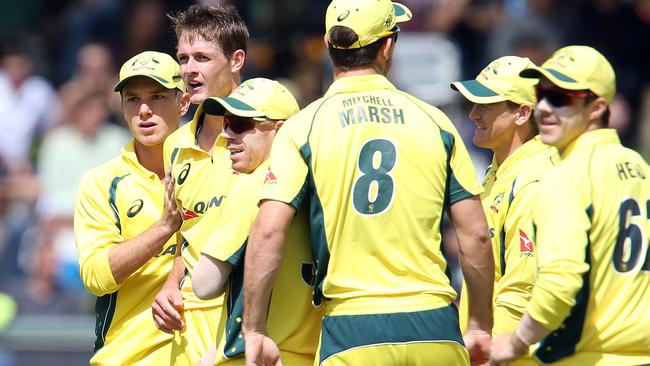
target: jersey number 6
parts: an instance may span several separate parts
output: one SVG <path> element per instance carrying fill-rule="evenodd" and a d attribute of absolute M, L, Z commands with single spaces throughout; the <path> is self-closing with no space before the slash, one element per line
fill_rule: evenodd
<path fill-rule="evenodd" d="M 622 202 L 619 211 L 619 231 L 612 259 L 615 269 L 619 272 L 625 273 L 631 271 L 636 267 L 643 252 L 643 245 L 644 229 L 630 219 L 641 215 L 639 203 L 634 198 L 629 198 Z M 650 271 L 650 249 L 647 248 L 644 263 L 641 269 L 643 271 Z M 650 199 L 646 203 L 646 211 L 647 219 L 650 220 Z"/>

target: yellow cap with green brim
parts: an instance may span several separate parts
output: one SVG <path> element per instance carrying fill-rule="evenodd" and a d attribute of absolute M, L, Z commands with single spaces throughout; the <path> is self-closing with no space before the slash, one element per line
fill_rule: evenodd
<path fill-rule="evenodd" d="M 564 47 L 558 50 L 546 61 L 539 67 L 530 68 L 522 71 L 520 76 L 530 78 L 538 78 L 542 75 L 547 78 L 550 82 L 561 88 L 569 90 L 589 90 L 597 95 L 605 98 L 610 104 L 616 93 L 616 86 L 615 73 L 613 68 L 606 58 L 594 48 L 587 46 L 578 46 L 577 45 Z"/>
<path fill-rule="evenodd" d="M 151 78 L 166 88 L 171 89 L 178 89 L 184 93 L 186 90 L 185 85 L 182 79 L 181 74 L 180 66 L 173 57 L 164 53 L 153 51 L 145 51 L 131 58 L 122 65 L 119 75 L 120 79 L 113 91 L 118 92 L 122 90 L 127 81 L 136 76 L 143 76 Z"/>
<path fill-rule="evenodd" d="M 227 97 L 209 97 L 203 103 L 203 111 L 208 114 L 222 116 L 228 113 L 242 117 L 247 117 L 262 120 L 285 120 L 297 113 L 299 111 L 299 107 L 292 93 L 283 85 L 277 81 L 264 78 L 254 78 L 244 82 Z"/>
<path fill-rule="evenodd" d="M 330 43 L 334 48 L 345 49 L 351 49 L 363 47 L 399 31 L 397 23 L 409 21 L 412 17 L 411 11 L 404 5 L 387 0 L 333 0 L 327 8 L 326 17 L 326 33 L 328 41 L 332 28 L 336 26 L 341 26 L 349 28 L 356 33 L 358 37 L 358 41 L 347 47 Z"/>
<path fill-rule="evenodd" d="M 459 81 L 451 83 L 451 88 L 458 91 L 471 102 L 479 104 L 488 104 L 506 101 L 510 101 L 519 105 L 525 104 L 534 107 L 536 104 L 536 100 L 534 87 L 537 81 L 519 76 L 521 71 L 528 68 L 535 67 L 535 65 L 530 59 L 516 56 L 504 56 L 493 61 L 486 67 L 481 72 L 474 80 Z"/>

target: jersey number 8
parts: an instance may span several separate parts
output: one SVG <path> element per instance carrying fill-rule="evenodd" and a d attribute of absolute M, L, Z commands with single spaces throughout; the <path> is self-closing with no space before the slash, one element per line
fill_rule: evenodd
<path fill-rule="evenodd" d="M 376 215 L 387 209 L 390 205 L 394 196 L 394 182 L 393 178 L 389 173 L 395 168 L 397 157 L 397 152 L 394 144 L 390 141 L 383 139 L 374 139 L 366 142 L 361 149 L 358 158 L 358 168 L 362 174 L 357 178 L 353 188 L 353 204 L 356 211 L 364 215 Z"/>

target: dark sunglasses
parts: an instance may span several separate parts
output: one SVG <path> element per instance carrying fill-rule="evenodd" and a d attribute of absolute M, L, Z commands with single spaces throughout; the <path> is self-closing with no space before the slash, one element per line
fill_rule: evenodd
<path fill-rule="evenodd" d="M 545 98 L 552 106 L 559 107 L 571 105 L 574 98 L 580 98 L 582 99 L 590 97 L 595 97 L 596 95 L 592 92 L 588 90 L 570 90 L 548 87 L 535 86 L 535 90 L 537 99 L 538 102 Z"/>
<path fill-rule="evenodd" d="M 254 129 L 257 122 L 251 118 L 247 117 L 242 117 L 230 115 L 224 115 L 224 129 L 228 128 L 236 134 L 240 134 L 250 130 Z"/>

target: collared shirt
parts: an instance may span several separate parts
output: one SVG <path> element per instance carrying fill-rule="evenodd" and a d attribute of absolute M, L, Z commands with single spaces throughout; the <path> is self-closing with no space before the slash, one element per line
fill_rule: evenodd
<path fill-rule="evenodd" d="M 175 190 L 176 198 L 181 205 L 183 220 L 180 232 L 183 238 L 182 249 L 182 258 L 186 267 L 186 275 L 182 282 L 181 288 L 185 310 L 221 306 L 223 302 L 223 296 L 213 300 L 202 300 L 197 297 L 192 290 L 191 275 L 195 267 L 202 249 L 209 236 L 193 228 L 208 211 L 218 211 L 211 217 L 218 218 L 228 192 L 238 176 L 231 168 L 231 163 L 226 145 L 226 141 L 221 135 L 216 138 L 211 154 L 201 148 L 197 142 L 198 131 L 202 125 L 204 115 L 201 105 L 197 110 L 192 121 L 184 125 L 167 138 L 164 145 L 164 161 L 166 170 L 171 169 L 175 182 Z"/>
<path fill-rule="evenodd" d="M 311 299 L 313 292 L 313 261 L 309 243 L 309 234 L 308 219 L 305 209 L 301 209 L 292 222 L 288 231 L 282 264 L 273 288 L 267 323 L 268 334 L 276 343 L 281 352 L 284 363 L 293 354 L 313 360 L 319 340 L 322 311 L 312 306 Z M 267 161 L 250 174 L 241 174 L 230 193 L 219 220 L 211 220 L 212 211 L 208 212 L 205 218 L 195 227 L 209 230 L 210 239 L 203 248 L 203 253 L 233 266 L 226 293 L 227 315 L 225 334 L 219 346 L 219 355 L 223 361 L 239 357 L 243 365 L 244 342 L 241 330 L 243 315 L 243 273 L 245 250 L 251 228 L 259 209 L 257 203 L 268 169 Z M 291 316 L 287 316 L 287 309 L 291 309 Z"/>
<path fill-rule="evenodd" d="M 133 143 L 132 141 L 122 149 L 121 155 L 102 165 L 87 172 L 82 179 L 77 194 L 74 222 L 74 234 L 79 257 L 81 276 L 86 288 L 98 297 L 96 309 L 97 315 L 95 353 L 90 364 L 99 365 L 137 364 L 148 365 L 157 365 L 170 358 L 172 336 L 158 330 L 151 316 L 151 304 L 169 274 L 176 251 L 176 245 L 174 236 L 164 245 L 163 249 L 121 283 L 116 283 L 109 266 L 108 252 L 112 247 L 132 238 L 143 232 L 159 219 L 162 213 L 164 194 L 164 186 L 156 174 L 146 169 L 138 162 Z"/>
<path fill-rule="evenodd" d="M 287 202 L 297 207 L 306 198 L 310 205 L 310 220 L 313 250 L 316 256 L 316 304 L 325 297 L 331 314 L 360 314 L 425 310 L 448 305 L 456 295 L 446 274 L 447 264 L 441 250 L 441 222 L 443 213 L 448 206 L 482 191 L 465 147 L 452 123 L 441 111 L 397 89 L 381 74 L 341 78 L 333 83 L 323 98 L 316 101 L 286 122 L 275 139 L 270 158 L 270 171 L 261 198 Z"/>
<path fill-rule="evenodd" d="M 532 211 L 533 200 L 536 196 L 539 179 L 559 158 L 556 149 L 542 143 L 538 135 L 522 145 L 499 165 L 495 157 L 484 178 L 483 185 L 485 191 L 480 195 L 486 218 L 488 223 L 495 263 L 494 316 L 493 336 L 514 332 L 526 309 L 527 303 L 530 298 L 536 274 L 536 248 L 533 236 Z M 467 296 L 462 296 L 459 310 L 462 330 L 466 328 L 468 308 Z"/>
<path fill-rule="evenodd" d="M 542 178 L 534 210 L 534 221 L 537 233 L 539 273 L 528 309 L 530 315 L 547 328 L 555 330 L 542 341 L 535 355 L 545 363 L 555 362 L 559 365 L 637 365 L 650 363 L 650 253 L 647 248 L 650 231 L 650 167 L 637 153 L 622 146 L 614 129 L 599 129 L 581 134 L 562 153 L 562 161 Z"/>

